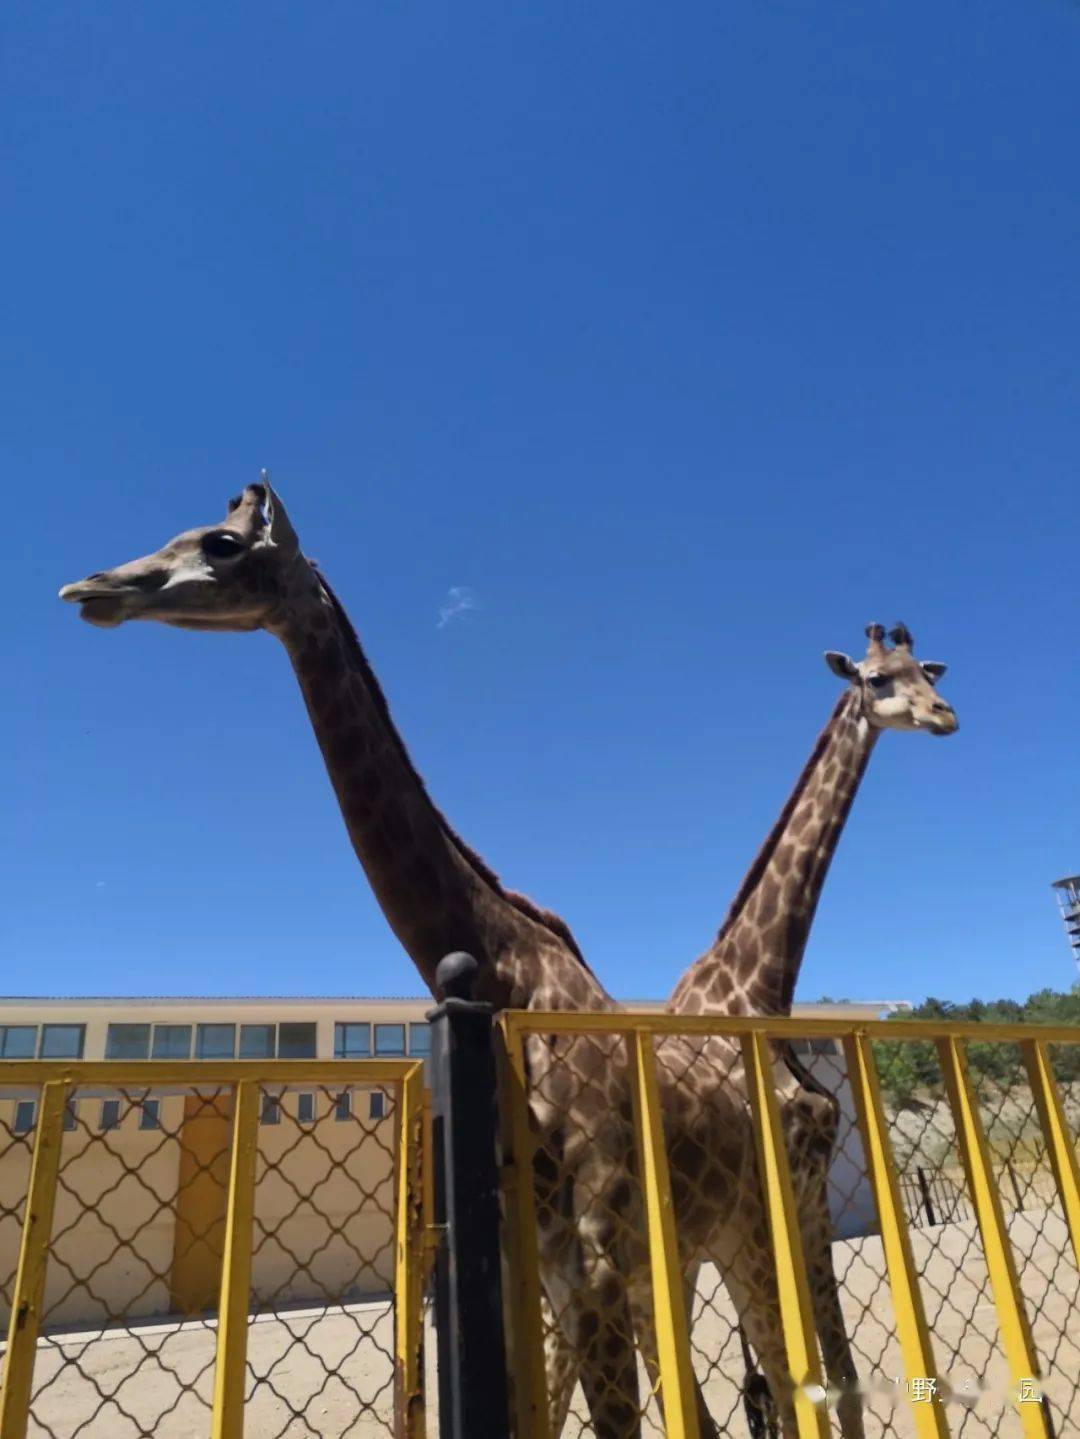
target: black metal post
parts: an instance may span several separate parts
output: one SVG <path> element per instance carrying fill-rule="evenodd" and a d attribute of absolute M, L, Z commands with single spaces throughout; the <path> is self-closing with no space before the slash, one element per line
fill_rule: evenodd
<path fill-rule="evenodd" d="M 430 1013 L 431 1041 L 429 1076 L 431 1091 L 435 1222 L 443 1230 L 435 1261 L 435 1307 L 437 1334 L 440 1439 L 506 1439 L 509 1434 L 508 1392 L 501 1292 L 500 1223 L 496 1147 L 497 1127 L 495 1067 L 492 1040 L 492 1006 L 471 999 L 478 964 L 472 956 L 457 952 L 442 959 L 435 975 L 441 1004 Z"/>
<path fill-rule="evenodd" d="M 922 1166 L 917 1166 L 916 1171 L 928 1224 L 934 1227 L 937 1222 L 932 1201 L 930 1187 L 927 1182 L 926 1173 Z"/>

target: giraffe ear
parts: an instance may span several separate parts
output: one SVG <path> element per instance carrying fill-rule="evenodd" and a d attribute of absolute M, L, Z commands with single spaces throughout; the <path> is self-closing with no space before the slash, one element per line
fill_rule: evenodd
<path fill-rule="evenodd" d="M 929 681 L 933 684 L 947 673 L 947 665 L 939 662 L 933 662 L 925 661 L 920 663 L 921 668 Z"/>
<path fill-rule="evenodd" d="M 834 674 L 843 679 L 854 680 L 858 678 L 859 672 L 857 666 L 849 656 L 841 652 L 825 651 L 825 661 Z"/>
<path fill-rule="evenodd" d="M 265 540 L 284 551 L 295 551 L 299 549 L 299 542 L 281 500 L 271 486 L 264 470 L 259 484 L 251 487 L 253 491 L 261 492 L 261 500 L 260 507 L 265 527 Z"/>

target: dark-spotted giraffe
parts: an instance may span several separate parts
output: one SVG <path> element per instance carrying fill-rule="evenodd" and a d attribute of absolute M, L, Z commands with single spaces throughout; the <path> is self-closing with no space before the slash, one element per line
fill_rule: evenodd
<path fill-rule="evenodd" d="M 807 940 L 829 866 L 875 744 L 885 729 L 947 735 L 957 731 L 956 713 L 935 691 L 945 665 L 915 659 L 911 634 L 902 624 L 890 631 L 894 647 L 887 648 L 882 625 L 867 626 L 868 648 L 861 663 L 834 651 L 825 656 L 832 671 L 849 682 L 780 815 L 743 882 L 713 945 L 680 979 L 667 1005 L 669 1013 L 701 1015 L 788 1015 Z M 863 1435 L 854 1364 L 845 1329 L 831 1257 L 831 1229 L 827 1193 L 827 1169 L 836 1142 L 837 1116 L 834 1103 L 789 1055 L 790 1077 L 781 1087 L 781 1103 L 800 1209 L 815 1316 L 829 1383 L 839 1391 L 838 1412 L 844 1436 Z M 767 1420 L 750 1405 L 751 1426 L 761 1429 Z M 761 1394 L 761 1386 L 750 1379 L 747 1387 Z"/>

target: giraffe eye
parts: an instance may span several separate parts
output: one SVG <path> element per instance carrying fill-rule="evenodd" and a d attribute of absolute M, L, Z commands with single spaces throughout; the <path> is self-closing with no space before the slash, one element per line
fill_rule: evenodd
<path fill-rule="evenodd" d="M 202 540 L 202 548 L 205 554 L 211 558 L 218 559 L 228 559 L 236 557 L 244 550 L 245 546 L 239 537 L 230 531 L 219 531 L 205 535 Z"/>
<path fill-rule="evenodd" d="M 872 674 L 867 677 L 869 685 L 874 689 L 877 690 L 883 689 L 889 682 L 889 676 L 882 674 Z"/>

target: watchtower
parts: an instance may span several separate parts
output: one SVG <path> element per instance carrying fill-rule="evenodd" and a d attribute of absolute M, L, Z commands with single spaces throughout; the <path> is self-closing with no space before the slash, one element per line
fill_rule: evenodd
<path fill-rule="evenodd" d="M 1068 941 L 1079 969 L 1080 967 L 1080 874 L 1055 881 L 1052 886 L 1056 893 L 1066 931 Z"/>

